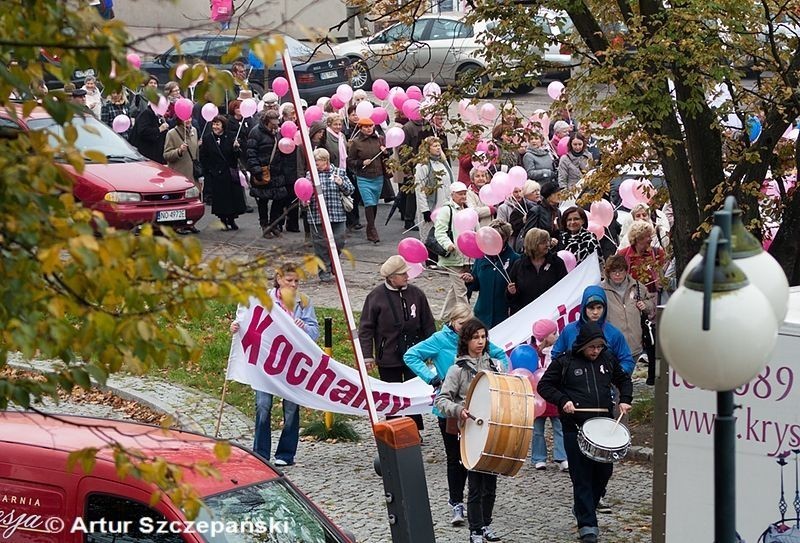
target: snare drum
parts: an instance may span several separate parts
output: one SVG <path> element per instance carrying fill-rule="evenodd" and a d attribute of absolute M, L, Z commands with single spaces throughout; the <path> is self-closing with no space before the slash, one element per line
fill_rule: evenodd
<path fill-rule="evenodd" d="M 469 470 L 512 476 L 516 475 L 525 463 L 532 439 L 534 419 L 534 396 L 532 386 L 528 379 L 520 376 L 481 371 L 477 373 L 470 386 L 464 407 L 478 420 L 467 419 L 460 438 L 462 464 Z"/>
<path fill-rule="evenodd" d="M 617 462 L 626 456 L 631 442 L 630 433 L 625 425 L 617 422 L 613 419 L 605 417 L 596 417 L 586 421 L 579 430 L 577 439 L 580 450 L 587 457 L 598 462 L 607 463 Z"/>

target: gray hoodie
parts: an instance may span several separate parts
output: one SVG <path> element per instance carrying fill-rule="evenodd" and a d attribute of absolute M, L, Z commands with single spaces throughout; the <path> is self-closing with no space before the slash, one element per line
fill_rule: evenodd
<path fill-rule="evenodd" d="M 476 359 L 468 356 L 462 356 L 457 359 L 454 365 L 449 368 L 444 381 L 434 403 L 437 409 L 446 417 L 459 417 L 464 405 L 470 384 L 477 372 L 483 370 L 497 372 L 503 372 L 503 365 L 501 361 L 490 358 L 487 353 L 483 353 L 480 358 Z"/>

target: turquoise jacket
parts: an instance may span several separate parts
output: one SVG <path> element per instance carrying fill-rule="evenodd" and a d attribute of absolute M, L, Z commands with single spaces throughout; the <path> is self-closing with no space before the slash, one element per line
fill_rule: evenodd
<path fill-rule="evenodd" d="M 443 381 L 449 369 L 455 363 L 459 336 L 448 324 L 425 340 L 415 345 L 406 351 L 403 358 L 405 364 L 418 376 L 428 384 L 437 376 Z M 508 359 L 505 352 L 499 347 L 490 342 L 488 353 L 491 358 L 501 360 L 508 368 Z M 426 363 L 427 360 L 432 360 L 436 370 L 435 374 L 429 369 Z M 432 412 L 441 418 L 442 416 L 435 407 Z"/>

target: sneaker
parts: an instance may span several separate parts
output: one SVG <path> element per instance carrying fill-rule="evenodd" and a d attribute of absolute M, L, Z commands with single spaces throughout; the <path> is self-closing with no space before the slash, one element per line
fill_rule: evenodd
<path fill-rule="evenodd" d="M 471 533 L 470 536 L 469 543 L 484 543 L 484 539 L 482 534 Z"/>
<path fill-rule="evenodd" d="M 484 526 L 482 529 L 483 538 L 485 542 L 498 542 L 502 541 L 500 537 L 497 536 L 490 526 Z"/>
<path fill-rule="evenodd" d="M 605 514 L 612 513 L 612 508 L 610 504 L 603 498 L 601 498 L 597 506 L 596 511 L 599 513 L 603 513 Z"/>
<path fill-rule="evenodd" d="M 566 472 L 569 470 L 569 466 L 568 461 L 565 460 L 558 463 L 559 465 L 559 470 L 562 472 Z"/>
<path fill-rule="evenodd" d="M 452 506 L 452 513 L 451 526 L 462 526 L 465 521 L 465 507 L 463 503 L 459 503 Z"/>
<path fill-rule="evenodd" d="M 580 539 L 581 542 L 586 543 L 597 543 L 598 539 L 596 534 L 592 533 L 588 533 L 583 535 Z"/>
<path fill-rule="evenodd" d="M 333 279 L 332 274 L 326 271 L 321 271 L 319 274 L 319 281 L 325 283 L 332 282 Z"/>
<path fill-rule="evenodd" d="M 283 467 L 290 466 L 294 464 L 293 462 L 289 462 L 285 460 L 281 459 L 277 459 L 274 461 L 274 465 L 279 467 Z"/>
<path fill-rule="evenodd" d="M 545 470 L 546 468 L 546 463 L 544 462 L 536 462 L 534 466 L 535 469 L 538 470 Z"/>

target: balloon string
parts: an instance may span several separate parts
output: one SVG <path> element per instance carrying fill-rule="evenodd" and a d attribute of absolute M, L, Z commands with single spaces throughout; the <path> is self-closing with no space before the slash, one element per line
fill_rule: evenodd
<path fill-rule="evenodd" d="M 490 255 L 485 255 L 485 257 L 490 264 L 500 273 L 504 280 L 506 280 L 507 284 L 510 284 L 511 282 L 510 278 L 505 272 L 502 265 L 502 261 L 498 255 L 498 257 L 500 266 L 496 265 L 495 264 L 490 257 Z"/>
<path fill-rule="evenodd" d="M 199 137 L 199 138 L 201 141 L 203 137 L 207 126 L 210 124 L 207 120 L 206 122 L 203 126 L 203 128 Z"/>
<path fill-rule="evenodd" d="M 438 273 L 452 275 L 460 277 L 461 273 L 454 270 L 446 266 L 441 265 L 437 265 L 437 268 L 426 268 L 429 270 Z M 436 264 L 436 262 L 430 258 L 426 260 Z"/>
<path fill-rule="evenodd" d="M 243 124 L 243 121 L 239 123 L 239 128 L 238 126 L 237 132 L 235 136 L 234 140 L 238 140 L 239 135 Z M 205 131 L 205 127 L 204 125 L 204 129 Z"/>

